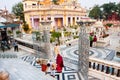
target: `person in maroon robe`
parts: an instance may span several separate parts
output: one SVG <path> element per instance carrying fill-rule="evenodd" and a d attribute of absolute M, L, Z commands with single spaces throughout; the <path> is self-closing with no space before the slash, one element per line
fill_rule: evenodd
<path fill-rule="evenodd" d="M 63 60 L 62 56 L 59 54 L 58 53 L 56 60 L 57 68 L 56 66 L 56 71 L 60 73 L 62 72 L 62 68 L 64 67 Z"/>

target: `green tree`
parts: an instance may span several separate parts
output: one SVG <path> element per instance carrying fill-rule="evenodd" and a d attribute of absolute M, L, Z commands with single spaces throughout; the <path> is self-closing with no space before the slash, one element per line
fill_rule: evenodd
<path fill-rule="evenodd" d="M 57 5 L 58 5 L 58 0 L 52 0 L 53 3 Z"/>
<path fill-rule="evenodd" d="M 22 2 L 20 2 L 16 4 L 12 7 L 12 11 L 15 15 L 19 17 L 21 21 L 22 19 L 23 23 L 24 21 L 25 23 L 23 10 L 23 6 Z"/>
<path fill-rule="evenodd" d="M 109 17 L 112 13 L 117 11 L 117 7 L 115 3 L 106 3 L 108 4 L 104 4 L 100 7 L 103 8 L 102 13 L 104 19 L 107 20 L 108 19 L 108 15 Z"/>
<path fill-rule="evenodd" d="M 119 3 L 115 6 L 117 6 L 117 10 L 119 17 L 119 21 L 120 19 L 120 3 Z"/>
<path fill-rule="evenodd" d="M 36 40 L 37 41 L 38 41 L 42 40 L 40 36 L 41 36 L 40 32 L 38 31 L 32 31 L 32 34 L 35 34 Z"/>
<path fill-rule="evenodd" d="M 57 38 L 58 44 L 60 44 L 60 40 L 61 34 L 60 32 L 52 32 L 51 35 L 51 37 L 56 38 Z"/>
<path fill-rule="evenodd" d="M 99 19 L 101 15 L 101 11 L 99 6 L 97 5 L 90 11 L 89 16 L 90 17 L 95 19 Z"/>

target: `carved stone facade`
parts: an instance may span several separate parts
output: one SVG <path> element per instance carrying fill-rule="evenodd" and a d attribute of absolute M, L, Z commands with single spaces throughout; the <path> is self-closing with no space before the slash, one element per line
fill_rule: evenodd
<path fill-rule="evenodd" d="M 78 2 L 76 1 L 78 0 L 72 1 L 74 0 L 59 0 L 57 5 L 52 3 L 51 4 L 51 0 L 42 0 L 44 1 L 38 0 L 23 0 L 23 6 L 24 10 L 25 20 L 29 25 L 30 28 L 33 29 L 38 29 L 38 27 L 42 27 L 41 26 L 40 22 L 44 20 L 48 20 L 52 21 L 50 28 L 51 30 L 53 29 L 62 28 L 64 27 L 76 25 L 76 21 L 78 21 L 82 18 L 80 17 L 86 16 L 86 9 L 82 8 Z"/>

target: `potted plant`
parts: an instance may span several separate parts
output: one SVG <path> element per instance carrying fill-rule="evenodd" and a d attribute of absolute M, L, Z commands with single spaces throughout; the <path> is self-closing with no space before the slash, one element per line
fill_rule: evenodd
<path fill-rule="evenodd" d="M 23 27 L 22 27 L 25 33 L 29 33 L 30 31 L 29 25 L 27 23 L 23 23 Z"/>
<path fill-rule="evenodd" d="M 11 36 L 13 34 L 12 30 L 8 30 L 8 34 Z"/>
<path fill-rule="evenodd" d="M 21 31 L 19 29 L 17 32 L 16 30 L 17 37 L 21 37 Z"/>

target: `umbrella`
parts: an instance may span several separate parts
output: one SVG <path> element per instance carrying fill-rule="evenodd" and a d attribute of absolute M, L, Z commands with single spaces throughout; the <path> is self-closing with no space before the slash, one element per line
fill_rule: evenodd
<path fill-rule="evenodd" d="M 7 26 L 1 23 L 0 24 L 0 28 L 6 28 Z"/>
<path fill-rule="evenodd" d="M 8 27 L 19 27 L 21 25 L 19 24 L 11 23 L 6 25 Z"/>

